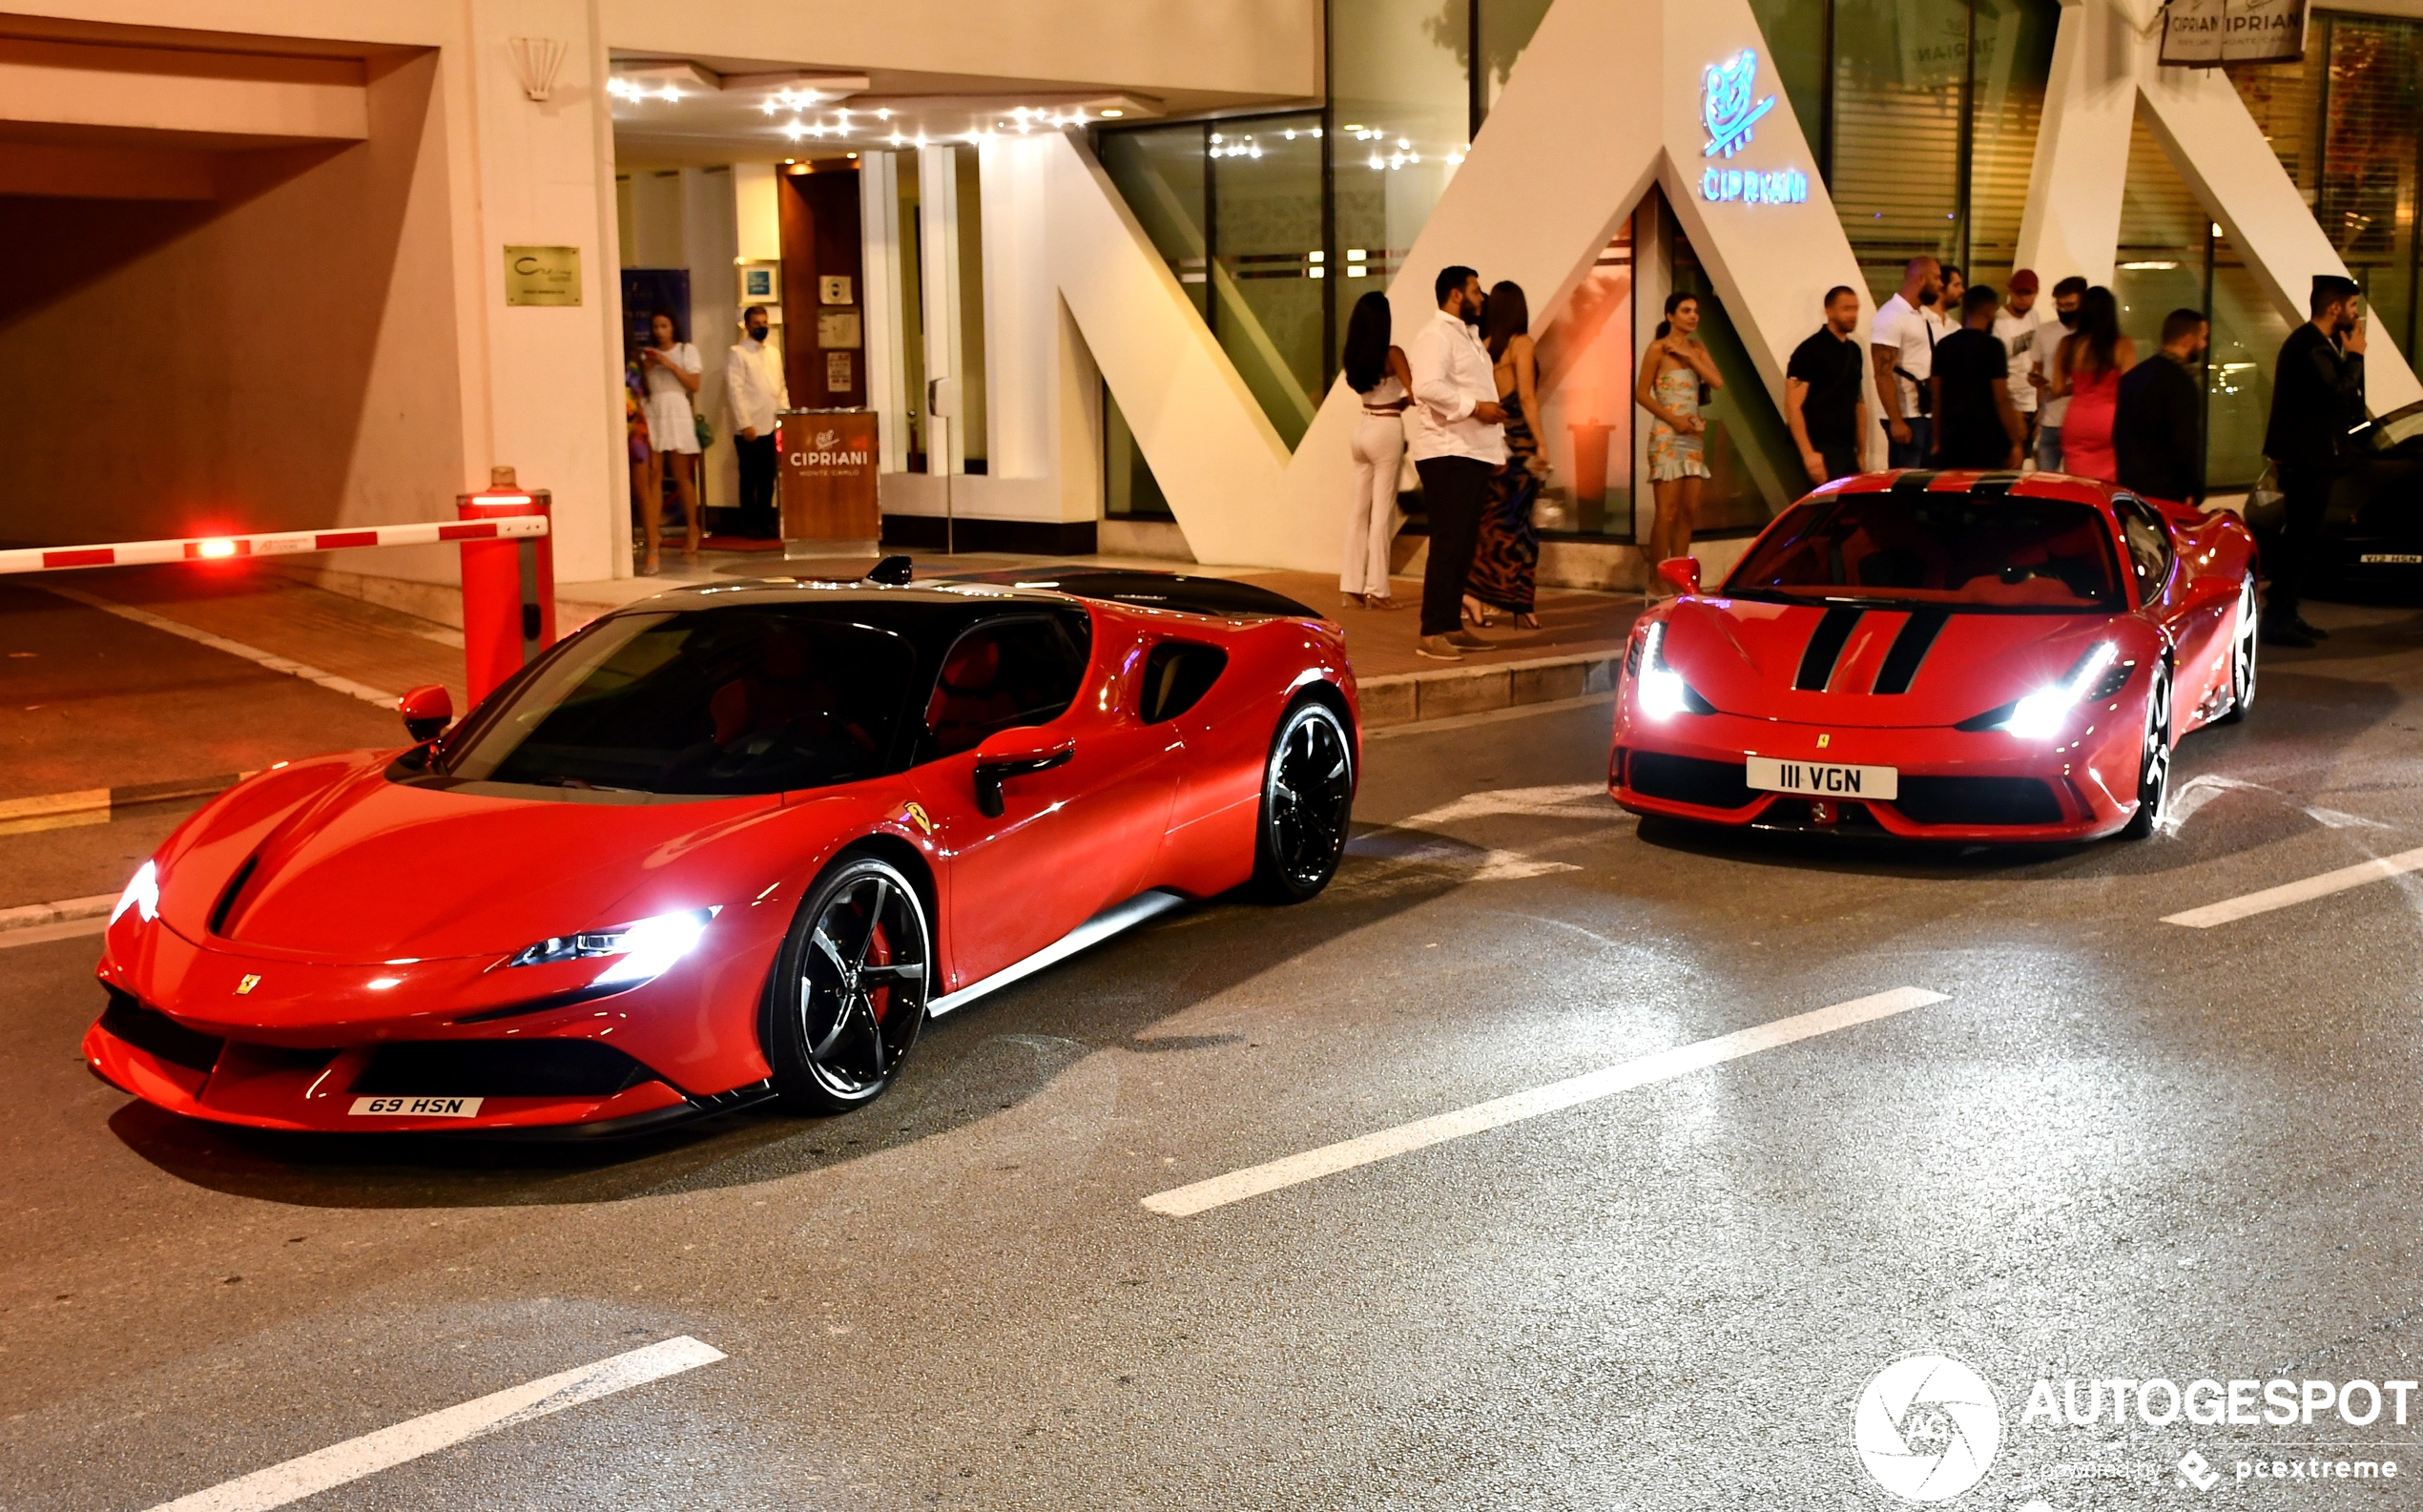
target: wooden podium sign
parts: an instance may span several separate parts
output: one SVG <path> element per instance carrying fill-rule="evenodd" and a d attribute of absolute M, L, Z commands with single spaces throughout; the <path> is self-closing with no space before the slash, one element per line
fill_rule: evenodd
<path fill-rule="evenodd" d="M 788 555 L 817 554 L 831 548 L 873 550 L 880 533 L 878 478 L 879 454 L 876 413 L 862 409 L 836 410 L 784 410 L 779 417 L 781 530 Z M 788 543 L 811 544 L 818 549 L 802 552 Z"/>

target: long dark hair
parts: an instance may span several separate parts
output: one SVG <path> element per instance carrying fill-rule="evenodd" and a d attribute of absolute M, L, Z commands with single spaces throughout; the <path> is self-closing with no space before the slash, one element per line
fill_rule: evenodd
<path fill-rule="evenodd" d="M 1509 280 L 1499 282 L 1489 290 L 1484 303 L 1482 327 L 1485 344 L 1493 361 L 1502 357 L 1512 338 L 1528 333 L 1528 313 L 1526 297 L 1519 284 Z"/>
<path fill-rule="evenodd" d="M 1376 290 L 1359 298 L 1351 312 L 1342 353 L 1342 364 L 1349 386 L 1358 393 L 1370 393 L 1387 373 L 1392 332 L 1391 309 L 1385 295 Z"/>
<path fill-rule="evenodd" d="M 670 308 L 659 307 L 651 311 L 649 319 L 649 331 L 647 344 L 653 344 L 652 327 L 654 320 L 660 317 L 666 321 L 673 335 L 673 343 L 677 346 L 682 342 L 681 323 Z"/>
<path fill-rule="evenodd" d="M 1698 302 L 1699 297 L 1691 291 L 1679 290 L 1668 294 L 1664 303 L 1664 314 L 1670 318 L 1683 302 Z M 1669 319 L 1661 321 L 1655 331 L 1654 339 L 1663 340 L 1671 333 L 1671 322 Z"/>
<path fill-rule="evenodd" d="M 2073 349 L 2071 366 L 2074 371 L 2082 365 L 2095 372 L 2110 371 L 2117 366 L 2117 346 L 2121 334 L 2116 298 L 2109 288 L 2099 285 L 2090 287 L 2081 297 L 2074 334 L 2081 343 Z"/>

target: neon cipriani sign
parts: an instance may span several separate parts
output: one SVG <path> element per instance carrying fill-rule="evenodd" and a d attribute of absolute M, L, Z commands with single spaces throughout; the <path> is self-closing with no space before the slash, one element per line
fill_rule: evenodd
<path fill-rule="evenodd" d="M 1702 119 L 1709 135 L 1702 155 L 1729 159 L 1751 142 L 1754 125 L 1777 103 L 1774 94 L 1756 98 L 1757 53 L 1747 48 L 1729 60 L 1704 69 Z M 1767 171 L 1720 168 L 1712 164 L 1704 171 L 1698 189 L 1706 201 L 1781 204 L 1807 202 L 1808 176 L 1795 169 Z"/>

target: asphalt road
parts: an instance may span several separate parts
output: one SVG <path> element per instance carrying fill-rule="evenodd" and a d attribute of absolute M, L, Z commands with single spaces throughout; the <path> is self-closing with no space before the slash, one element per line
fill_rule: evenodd
<path fill-rule="evenodd" d="M 683 1336 L 724 1357 L 469 1438 L 318 1493 L 317 1508 L 1888 1507 L 1853 1430 L 1870 1378 L 1898 1356 L 1939 1353 L 1972 1366 L 1999 1402 L 1989 1466 L 1954 1506 L 2423 1505 L 2423 1391 L 2402 1423 L 2148 1424 L 2138 1381 L 2385 1382 L 2420 1378 L 2418 875 L 2371 882 L 2206 930 L 2163 917 L 2422 845 L 2423 612 L 2319 607 L 2329 646 L 2269 662 L 2252 719 L 2185 743 L 2170 826 L 2149 841 L 2043 853 L 1928 853 L 1644 829 L 1603 797 L 1607 709 L 1592 705 L 1372 741 L 1353 859 L 1323 898 L 1286 911 L 1220 901 L 1170 916 L 935 1025 L 891 1095 L 856 1116 L 815 1123 L 753 1114 L 611 1153 L 313 1143 L 245 1135 L 160 1116 L 92 1080 L 74 1047 L 98 1005 L 91 937 L 1 947 L 0 1507 L 144 1509 L 507 1389 Z M 1901 987 L 1941 1000 L 1709 1063 L 1179 1218 L 1143 1206 L 1154 1193 Z M 176 816 L 150 812 L 108 825 L 0 838 L 10 903 L 112 889 Z M 1982 1458 L 1992 1435 L 1947 1386 L 1895 1394 L 1876 1393 L 1911 1456 L 1939 1463 L 1948 1433 Z M 2083 1412 L 2105 1400 L 2092 1427 L 2036 1410 L 2040 1378 Z M 145 762 L 176 768 L 177 730 L 161 722 Z"/>

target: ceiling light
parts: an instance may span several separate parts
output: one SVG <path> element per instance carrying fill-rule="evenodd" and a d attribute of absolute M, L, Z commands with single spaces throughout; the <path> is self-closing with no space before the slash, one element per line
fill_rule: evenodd
<path fill-rule="evenodd" d="M 874 113 L 880 121 L 890 121 L 893 113 L 889 108 L 880 108 Z"/>
<path fill-rule="evenodd" d="M 806 135 L 806 129 L 796 119 L 785 124 L 781 129 L 781 133 L 787 139 L 797 142 Z"/>
<path fill-rule="evenodd" d="M 1100 112 L 1105 118 L 1110 118 L 1114 119 L 1123 117 L 1125 114 L 1124 109 L 1110 108 Z"/>
<path fill-rule="evenodd" d="M 858 159 L 859 154 L 855 152 L 845 154 L 846 158 L 854 161 Z"/>

